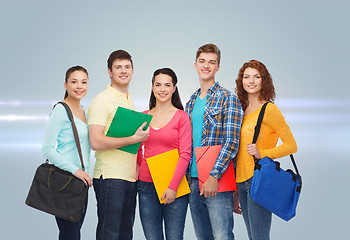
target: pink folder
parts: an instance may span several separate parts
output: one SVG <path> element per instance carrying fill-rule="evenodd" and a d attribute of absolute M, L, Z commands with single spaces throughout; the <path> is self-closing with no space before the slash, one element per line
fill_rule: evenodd
<path fill-rule="evenodd" d="M 195 147 L 195 152 L 198 174 L 199 186 L 201 191 L 203 183 L 208 179 L 210 173 L 213 168 L 222 147 L 222 145 L 214 145 L 216 146 Z M 218 192 L 234 191 L 237 190 L 235 178 L 235 174 L 233 164 L 231 160 L 229 165 L 225 172 L 218 181 Z"/>

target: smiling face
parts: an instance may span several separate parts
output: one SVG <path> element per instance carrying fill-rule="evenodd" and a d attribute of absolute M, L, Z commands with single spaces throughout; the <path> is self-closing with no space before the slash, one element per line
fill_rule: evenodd
<path fill-rule="evenodd" d="M 68 94 L 68 97 L 78 100 L 80 100 L 86 95 L 88 88 L 88 76 L 85 72 L 81 71 L 73 71 L 69 76 L 67 80 L 64 84 L 64 86 Z"/>
<path fill-rule="evenodd" d="M 176 89 L 176 86 L 173 85 L 172 78 L 168 75 L 164 74 L 160 74 L 156 76 L 155 76 L 153 85 L 152 86 L 152 90 L 157 102 L 164 102 L 171 101 L 172 95 Z"/>
<path fill-rule="evenodd" d="M 215 53 L 207 52 L 202 52 L 197 59 L 194 65 L 195 69 L 196 69 L 199 76 L 200 80 L 205 81 L 215 81 L 215 75 L 217 71 L 218 71 L 220 67 L 218 63 L 217 55 Z"/>
<path fill-rule="evenodd" d="M 116 88 L 119 89 L 123 89 L 128 88 L 130 82 L 133 74 L 133 68 L 130 60 L 126 59 L 116 59 L 113 63 L 111 69 L 108 69 L 108 73 L 111 79 L 111 86 Z"/>
<path fill-rule="evenodd" d="M 246 68 L 243 74 L 243 79 L 242 81 L 244 90 L 249 94 L 255 94 L 259 95 L 261 94 L 262 84 L 262 78 L 258 70 L 253 68 Z"/>

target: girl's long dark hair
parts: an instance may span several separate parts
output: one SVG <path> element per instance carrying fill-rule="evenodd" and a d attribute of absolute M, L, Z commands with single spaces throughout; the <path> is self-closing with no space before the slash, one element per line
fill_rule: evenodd
<path fill-rule="evenodd" d="M 157 69 L 153 74 L 152 81 L 152 85 L 154 84 L 155 78 L 157 75 L 161 74 L 165 74 L 171 77 L 172 79 L 173 86 L 176 87 L 176 88 L 173 94 L 172 93 L 172 97 L 171 101 L 173 105 L 174 106 L 179 109 L 182 110 L 184 109 L 181 101 L 178 89 L 176 86 L 177 82 L 177 77 L 175 73 L 172 69 L 168 68 L 164 68 L 160 69 Z M 149 103 L 149 109 L 151 109 L 155 107 L 156 105 L 156 99 L 154 95 L 153 90 L 151 90 L 151 93 Z"/>

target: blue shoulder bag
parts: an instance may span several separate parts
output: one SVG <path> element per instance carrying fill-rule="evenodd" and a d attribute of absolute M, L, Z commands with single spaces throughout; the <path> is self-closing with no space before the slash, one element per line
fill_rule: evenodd
<path fill-rule="evenodd" d="M 263 158 L 259 160 L 255 159 L 255 167 L 250 193 L 254 201 L 279 217 L 287 221 L 294 217 L 296 214 L 296 208 L 300 194 L 302 185 L 302 181 L 293 156 L 294 155 L 290 155 L 296 174 L 290 169 L 285 171 L 280 167 L 280 163 L 267 157 Z M 253 143 L 256 143 L 260 130 L 261 124 L 265 111 L 267 103 L 265 103 L 262 108 L 259 115 L 253 139 Z"/>

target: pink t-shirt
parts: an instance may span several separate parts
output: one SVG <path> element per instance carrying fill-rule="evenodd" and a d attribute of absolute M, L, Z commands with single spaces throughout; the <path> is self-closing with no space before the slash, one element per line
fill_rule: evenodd
<path fill-rule="evenodd" d="M 149 137 L 146 141 L 142 143 L 138 152 L 137 157 L 138 164 L 140 165 L 139 172 L 139 180 L 147 182 L 153 182 L 146 159 L 153 156 L 175 149 L 178 149 L 179 155 L 180 156 L 171 182 L 168 187 L 176 192 L 178 186 L 186 171 L 191 157 L 192 135 L 190 120 L 188 115 L 185 111 L 177 110 L 172 119 L 163 127 L 157 130 L 150 127 Z M 149 110 L 143 112 L 148 114 Z"/>

